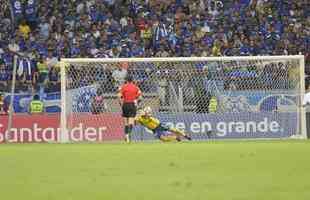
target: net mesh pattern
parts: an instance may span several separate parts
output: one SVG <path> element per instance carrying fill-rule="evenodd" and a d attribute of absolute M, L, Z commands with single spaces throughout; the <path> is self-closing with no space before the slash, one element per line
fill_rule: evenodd
<path fill-rule="evenodd" d="M 120 131 L 123 127 L 121 115 L 121 108 L 117 99 L 117 90 L 125 81 L 126 75 L 131 75 L 143 94 L 139 109 L 150 105 L 155 115 L 165 122 L 175 122 L 174 126 L 178 122 L 192 126 L 194 122 L 202 122 L 210 119 L 211 126 L 222 121 L 241 120 L 255 121 L 255 115 L 265 114 L 269 121 L 275 120 L 279 124 L 291 123 L 293 118 L 296 127 L 282 130 L 283 136 L 292 135 L 298 130 L 297 104 L 300 104 L 298 96 L 300 90 L 299 65 L 299 60 L 276 60 L 260 59 L 256 60 L 204 61 L 196 61 L 172 62 L 168 61 L 156 62 L 106 62 L 72 62 L 66 69 L 66 113 L 68 117 L 67 126 L 69 130 L 81 124 L 90 124 L 84 121 L 90 120 L 94 123 L 109 126 L 113 130 Z M 191 133 L 195 139 L 208 139 L 211 128 L 206 125 L 204 129 L 200 125 L 200 132 Z M 151 134 L 143 129 L 138 129 L 133 136 L 136 140 L 145 140 L 154 138 Z M 105 138 L 117 138 L 121 136 L 114 136 L 115 131 L 106 131 Z M 222 135 L 213 130 L 213 138 Z M 191 127 L 184 128 L 180 125 L 185 131 L 192 132 Z M 254 132 L 249 131 L 248 136 L 256 137 Z"/>

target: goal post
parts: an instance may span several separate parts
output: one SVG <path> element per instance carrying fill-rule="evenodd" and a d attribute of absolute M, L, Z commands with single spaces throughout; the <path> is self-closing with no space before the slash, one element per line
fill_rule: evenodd
<path fill-rule="evenodd" d="M 11 90 L 9 103 L 8 110 L 8 117 L 7 134 L 5 134 L 5 142 L 8 143 L 10 142 L 11 134 L 11 130 L 13 126 L 13 115 L 15 115 L 14 106 L 14 100 L 16 84 L 16 79 L 17 63 L 17 59 L 18 59 L 17 55 L 14 55 L 13 60 L 13 68 L 12 75 Z"/>
<path fill-rule="evenodd" d="M 299 114 L 300 118 L 300 137 L 304 139 L 308 139 L 307 138 L 308 133 L 307 135 L 306 119 L 306 115 L 305 108 L 302 106 L 303 102 L 303 97 L 304 99 L 306 85 L 305 84 L 305 58 L 304 56 L 300 56 L 300 58 L 299 63 L 300 61 L 299 67 L 300 87 L 300 98 L 299 96 L 300 105 L 299 103 L 300 110 Z"/>
<path fill-rule="evenodd" d="M 124 135 L 120 106 L 117 100 L 117 89 L 124 81 L 126 75 L 130 74 L 142 90 L 143 98 L 140 107 L 151 106 L 155 115 L 165 124 L 185 130 L 196 140 L 236 138 L 289 138 L 293 137 L 306 138 L 305 112 L 301 105 L 302 99 L 305 93 L 304 56 L 296 55 L 294 56 L 260 56 L 238 57 L 188 57 L 166 58 L 76 58 L 70 59 L 65 58 L 61 60 L 61 126 L 60 137 L 62 142 L 100 142 L 110 140 L 121 140 Z M 151 133 L 140 126 L 136 126 L 133 135 L 134 140 L 150 140 L 154 139 Z"/>
<path fill-rule="evenodd" d="M 67 68 L 69 65 L 68 63 L 61 61 L 60 64 L 60 71 L 61 89 L 61 106 L 60 125 L 60 131 L 58 137 L 60 142 L 61 141 L 63 143 L 70 142 L 68 141 L 67 124 L 67 117 L 66 104 L 67 100 L 66 98 L 67 92 L 66 94 L 67 84 L 66 76 L 67 74 Z"/>

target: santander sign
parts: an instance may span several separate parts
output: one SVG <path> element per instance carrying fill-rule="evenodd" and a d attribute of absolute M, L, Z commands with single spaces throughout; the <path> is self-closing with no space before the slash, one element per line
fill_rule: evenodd
<path fill-rule="evenodd" d="M 16 115 L 13 119 L 13 126 L 9 132 L 7 129 L 7 116 L 0 116 L 0 143 L 6 142 L 19 143 L 27 143 L 32 142 L 36 143 L 53 142 L 61 142 L 64 137 L 71 142 L 100 142 L 108 140 L 115 140 L 123 138 L 123 128 L 120 122 L 117 127 L 115 123 L 117 119 L 121 122 L 121 117 L 113 114 L 99 116 L 85 115 L 79 116 L 78 120 L 73 118 L 71 121 L 71 127 L 64 133 L 62 133 L 59 125 L 60 119 L 59 114 L 51 115 Z"/>

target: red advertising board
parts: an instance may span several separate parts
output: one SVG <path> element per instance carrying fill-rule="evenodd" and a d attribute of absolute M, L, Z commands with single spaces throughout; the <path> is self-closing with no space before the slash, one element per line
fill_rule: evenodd
<path fill-rule="evenodd" d="M 0 116 L 0 143 L 5 142 L 6 138 L 10 142 L 22 143 L 37 142 L 35 143 L 50 142 L 59 142 L 62 134 L 60 128 L 60 114 L 48 114 L 36 115 L 22 114 L 13 116 L 12 128 L 9 134 L 7 130 L 8 124 L 8 116 Z M 120 114 L 109 114 L 93 115 L 85 113 L 81 113 L 78 115 L 68 117 L 67 124 L 68 129 L 66 134 L 70 142 L 100 142 L 110 140 L 118 140 L 124 137 L 122 118 L 121 118 Z"/>

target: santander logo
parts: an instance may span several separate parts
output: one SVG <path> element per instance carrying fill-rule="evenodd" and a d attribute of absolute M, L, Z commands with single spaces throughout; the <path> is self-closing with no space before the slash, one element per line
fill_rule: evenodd
<path fill-rule="evenodd" d="M 60 128 L 51 127 L 43 128 L 38 124 L 34 123 L 31 127 L 19 128 L 12 128 L 10 132 L 7 130 L 3 131 L 5 127 L 4 124 L 0 123 L 0 144 L 6 141 L 14 143 L 15 142 L 34 142 L 38 143 L 43 142 L 60 142 L 64 135 L 66 136 L 69 141 L 76 142 L 80 142 L 84 141 L 89 142 L 104 141 L 104 135 L 107 129 L 108 128 L 104 126 L 96 128 L 94 127 L 86 127 L 81 123 L 78 124 L 78 126 L 74 127 L 70 130 L 67 130 L 62 136 Z"/>

